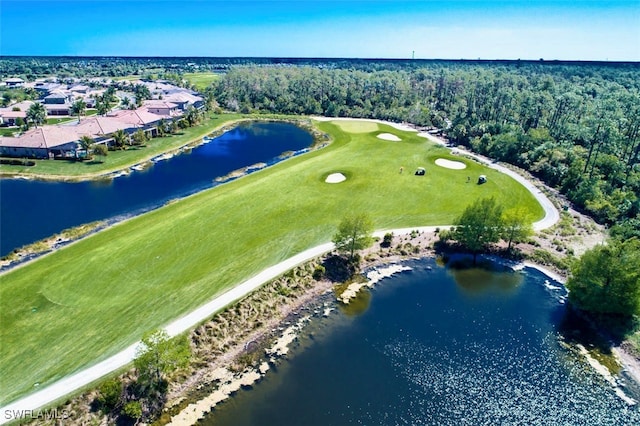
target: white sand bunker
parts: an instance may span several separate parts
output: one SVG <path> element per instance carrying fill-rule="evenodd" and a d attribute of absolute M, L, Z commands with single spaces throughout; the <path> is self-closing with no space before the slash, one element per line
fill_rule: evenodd
<path fill-rule="evenodd" d="M 435 160 L 435 164 L 439 166 L 451 169 L 460 170 L 464 169 L 468 166 L 462 162 L 449 160 L 447 159 L 439 158 Z"/>
<path fill-rule="evenodd" d="M 401 139 L 397 136 L 393 134 L 387 133 L 382 133 L 376 136 L 380 139 L 381 139 L 389 141 L 401 141 Z"/>
<path fill-rule="evenodd" d="M 338 183 L 342 182 L 346 180 L 346 177 L 341 173 L 333 173 L 328 176 L 325 180 L 326 183 Z"/>

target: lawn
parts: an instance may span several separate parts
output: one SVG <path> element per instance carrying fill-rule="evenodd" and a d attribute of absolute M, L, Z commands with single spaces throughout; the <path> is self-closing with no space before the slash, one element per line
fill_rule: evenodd
<path fill-rule="evenodd" d="M 54 117 L 50 117 L 46 119 L 46 123 L 44 124 L 51 125 L 60 124 L 70 122 L 77 120 L 77 116 L 76 116 L 70 115 L 72 116 Z M 97 110 L 95 109 L 89 109 L 85 111 L 84 117 L 88 117 L 97 115 Z"/>
<path fill-rule="evenodd" d="M 344 215 L 353 212 L 367 212 L 374 220 L 376 229 L 448 224 L 474 199 L 492 195 L 507 206 L 524 206 L 538 219 L 543 215 L 542 209 L 528 191 L 507 176 L 468 160 L 449 155 L 447 151 L 412 133 L 377 124 L 371 133 L 348 133 L 328 121 L 317 125 L 335 139 L 328 147 L 284 161 L 272 167 L 171 204 L 103 231 L 0 277 L 0 404 L 4 404 L 34 389 L 36 382 L 43 386 L 110 356 L 139 339 L 144 332 L 162 326 L 264 269 L 306 249 L 329 240 Z M 468 169 L 456 171 L 434 165 L 434 160 L 441 157 L 465 161 Z M 332 172 L 341 172 L 348 177 L 344 183 L 326 184 L 323 179 Z M 381 131 L 401 136 L 403 142 L 387 142 L 374 137 Z M 488 184 L 478 186 L 473 182 L 480 173 L 488 176 Z M 416 167 L 426 167 L 426 176 L 413 176 Z"/>
<path fill-rule="evenodd" d="M 34 160 L 37 164 L 31 167 L 7 165 L 0 165 L 0 174 L 11 174 L 40 175 L 44 177 L 56 177 L 83 178 L 100 175 L 130 167 L 138 163 L 146 161 L 161 153 L 175 149 L 202 138 L 218 128 L 242 118 L 239 114 L 225 114 L 223 115 L 214 115 L 200 124 L 193 127 L 181 130 L 175 135 L 150 140 L 145 147 L 133 147 L 120 151 L 110 151 L 107 156 L 102 159 L 98 156 L 98 161 L 86 161 L 82 162 L 61 160 Z"/>
<path fill-rule="evenodd" d="M 219 78 L 219 74 L 211 72 L 202 72 L 198 73 L 186 73 L 183 75 L 184 79 L 188 80 L 190 83 L 195 85 L 198 90 L 202 91 L 208 87 L 211 83 Z"/>

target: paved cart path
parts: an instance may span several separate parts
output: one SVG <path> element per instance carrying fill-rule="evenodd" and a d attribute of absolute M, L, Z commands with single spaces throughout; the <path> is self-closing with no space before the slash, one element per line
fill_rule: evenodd
<path fill-rule="evenodd" d="M 26 416 L 30 417 L 31 413 L 24 410 L 35 410 L 49 405 L 113 372 L 124 367 L 133 361 L 137 347 L 140 342 L 136 342 L 120 352 L 84 370 L 69 376 L 29 395 L 0 408 L 0 425 Z M 252 292 L 265 283 L 279 276 L 298 265 L 330 251 L 335 247 L 332 243 L 325 243 L 307 250 L 268 268 L 193 311 L 167 325 L 165 329 L 170 336 L 175 336 L 201 323 L 226 306 Z M 545 195 L 534 185 L 525 178 L 512 171 L 492 162 L 484 157 L 465 152 L 466 155 L 474 156 L 488 166 L 507 174 L 523 184 L 536 198 L 545 210 L 545 217 L 534 224 L 534 230 L 541 230 L 552 226 L 559 221 L 559 212 Z M 428 226 L 376 231 L 373 235 L 381 237 L 388 231 L 400 236 L 415 230 L 422 232 L 434 232 L 436 228 L 444 229 L 448 226 Z M 443 141 L 431 135 L 420 134 L 442 145 Z"/>

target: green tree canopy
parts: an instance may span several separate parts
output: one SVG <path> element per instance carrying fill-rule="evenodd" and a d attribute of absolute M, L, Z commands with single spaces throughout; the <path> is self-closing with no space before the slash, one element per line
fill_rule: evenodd
<path fill-rule="evenodd" d="M 502 224 L 503 230 L 502 235 L 502 239 L 508 242 L 507 252 L 511 250 L 512 243 L 516 242 L 521 242 L 525 240 L 533 234 L 531 215 L 524 208 L 515 208 L 504 211 L 502 218 Z"/>
<path fill-rule="evenodd" d="M 336 246 L 339 251 L 349 253 L 349 258 L 353 259 L 356 250 L 360 250 L 369 246 L 372 242 L 373 223 L 369 216 L 365 214 L 358 214 L 345 217 L 338 226 L 338 231 L 333 237 L 332 241 Z"/>
<path fill-rule="evenodd" d="M 142 129 L 138 129 L 135 133 L 133 133 L 132 139 L 134 144 L 137 145 L 143 145 L 146 141 L 147 143 L 148 139 L 147 135 Z"/>
<path fill-rule="evenodd" d="M 109 100 L 106 95 L 96 97 L 96 106 L 97 114 L 103 116 L 107 114 L 110 109 L 110 105 Z"/>
<path fill-rule="evenodd" d="M 106 145 L 102 144 L 94 144 L 92 150 L 95 155 L 104 157 L 108 155 L 108 149 Z"/>
<path fill-rule="evenodd" d="M 569 300 L 579 308 L 587 311 L 608 314 L 619 314 L 627 316 L 640 315 L 640 240 L 635 238 L 624 241 L 611 241 L 607 244 L 600 245 L 586 252 L 572 268 L 572 276 L 568 281 L 566 285 L 569 290 Z"/>
<path fill-rule="evenodd" d="M 150 391 L 161 389 L 166 382 L 165 378 L 166 374 L 179 368 L 183 368 L 188 364 L 191 354 L 190 347 L 186 336 L 182 336 L 171 339 L 164 330 L 156 330 L 145 335 L 137 351 L 134 365 L 138 372 L 138 382 L 141 387 Z"/>
<path fill-rule="evenodd" d="M 497 202 L 494 197 L 477 200 L 467 207 L 456 221 L 456 227 L 451 236 L 474 254 L 474 262 L 478 252 L 482 251 L 488 244 L 498 242 L 503 232 L 503 220 L 502 216 L 503 208 Z"/>

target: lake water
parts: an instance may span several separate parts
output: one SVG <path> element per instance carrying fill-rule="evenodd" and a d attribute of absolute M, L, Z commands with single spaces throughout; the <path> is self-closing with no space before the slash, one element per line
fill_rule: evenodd
<path fill-rule="evenodd" d="M 437 265 L 433 259 L 407 262 L 414 269 L 383 281 L 361 297 L 355 309 L 334 311 L 328 318 L 317 317 L 303 331 L 288 360 L 280 363 L 250 390 L 243 390 L 215 408 L 201 424 L 208 425 L 475 425 L 640 425 L 640 412 L 637 407 L 631 407 L 616 395 L 611 386 L 586 363 L 582 357 L 560 344 L 561 331 L 566 322 L 565 291 L 560 284 L 547 281 L 547 277 L 535 270 L 499 273 L 475 269 L 457 272 Z"/>
<path fill-rule="evenodd" d="M 218 137 L 212 142 L 196 147 L 192 151 L 154 164 L 151 168 L 111 180 L 74 183 L 60 182 L 47 182 L 17 179 L 0 179 L 0 255 L 5 255 L 14 249 L 50 236 L 67 228 L 98 220 L 139 213 L 160 206 L 170 200 L 191 194 L 213 186 L 214 178 L 226 175 L 232 171 L 261 162 L 272 163 L 285 151 L 297 151 L 309 147 L 314 140 L 310 133 L 292 124 L 275 122 L 255 122 L 242 124 Z"/>

